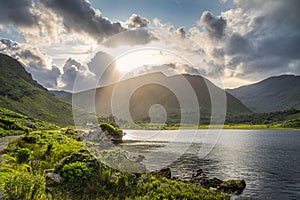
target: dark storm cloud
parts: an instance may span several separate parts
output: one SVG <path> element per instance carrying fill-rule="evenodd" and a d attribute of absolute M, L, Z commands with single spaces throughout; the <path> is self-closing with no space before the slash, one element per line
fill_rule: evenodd
<path fill-rule="evenodd" d="M 79 79 L 86 79 L 86 77 L 83 71 L 80 70 L 84 69 L 84 68 L 81 63 L 75 60 L 75 59 L 70 58 L 66 60 L 63 66 L 63 73 L 60 78 L 61 82 L 65 85 L 62 88 L 69 91 L 72 91 L 74 86 L 74 83 L 76 79 L 76 77 Z"/>
<path fill-rule="evenodd" d="M 88 1 L 84 0 L 39 0 L 45 7 L 50 9 L 60 17 L 62 17 L 62 21 L 64 26 L 68 32 L 73 33 L 80 33 L 85 34 L 93 38 L 99 42 L 101 42 L 106 38 L 125 30 L 119 22 L 111 22 L 106 18 L 102 17 L 100 11 L 93 8 Z"/>
<path fill-rule="evenodd" d="M 235 33 L 231 35 L 226 45 L 226 50 L 227 54 L 231 54 L 230 55 L 234 54 L 238 54 L 242 53 L 246 54 L 251 53 L 252 50 L 250 42 L 248 41 L 246 37 L 244 37 L 237 33 Z"/>
<path fill-rule="evenodd" d="M 221 38 L 224 34 L 224 30 L 226 26 L 226 19 L 225 21 L 222 17 L 218 18 L 213 16 L 213 14 L 207 11 L 203 12 L 202 16 L 201 16 L 199 24 L 202 25 L 204 25 L 205 29 L 208 31 L 209 35 L 215 38 Z"/>
<path fill-rule="evenodd" d="M 136 14 L 132 14 L 128 20 L 127 23 L 129 27 L 140 28 L 147 27 L 150 22 L 149 20 L 140 16 Z"/>
<path fill-rule="evenodd" d="M 208 47 L 208 51 L 213 58 L 208 64 L 216 64 L 221 66 L 220 71 L 227 72 L 233 76 L 249 78 L 253 80 L 261 79 L 271 75 L 275 75 L 287 73 L 299 73 L 300 65 L 300 11 L 300 1 L 296 0 L 285 1 L 277 0 L 234 0 L 236 7 L 220 14 L 224 19 L 214 17 L 210 14 L 206 12 L 201 17 L 200 24 L 204 25 L 206 30 L 215 37 L 223 35 L 222 40 L 213 41 Z"/>
<path fill-rule="evenodd" d="M 33 4 L 32 0 L 0 0 L 0 23 L 3 24 L 15 24 L 13 25 L 24 27 L 28 27 L 37 26 L 39 17 L 35 14 L 33 12 Z"/>
<path fill-rule="evenodd" d="M 0 52 L 8 55 L 16 59 L 23 64 L 25 69 L 32 74 L 33 79 L 37 81 L 44 86 L 50 88 L 57 88 L 57 79 L 60 75 L 60 70 L 55 66 L 53 66 L 51 61 L 46 55 L 42 53 L 37 49 L 24 45 L 18 43 L 8 39 L 0 39 Z"/>

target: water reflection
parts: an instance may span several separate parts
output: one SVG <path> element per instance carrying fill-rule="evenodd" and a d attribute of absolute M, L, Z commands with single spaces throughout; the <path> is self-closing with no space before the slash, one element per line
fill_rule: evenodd
<path fill-rule="evenodd" d="M 148 163 L 153 169 L 161 167 L 166 159 L 171 156 L 178 156 L 177 160 L 169 165 L 174 175 L 183 176 L 190 176 L 193 171 L 202 168 L 209 177 L 217 177 L 221 179 L 245 179 L 247 186 L 242 196 L 250 196 L 261 199 L 300 199 L 300 158 L 299 154 L 300 150 L 300 131 L 248 130 L 225 130 L 214 148 L 205 158 L 199 158 L 197 153 L 203 144 L 200 138 L 196 143 L 191 144 L 187 150 L 181 155 L 173 155 L 175 151 L 163 152 L 155 159 Z M 165 137 L 154 141 L 133 141 L 122 144 L 122 148 L 126 149 L 137 154 L 154 151 L 158 148 L 168 144 Z M 182 143 L 176 143 L 175 147 L 181 148 Z M 199 132 L 199 139 L 203 133 Z M 185 133 L 188 138 L 189 131 Z M 145 135 L 149 131 L 144 131 Z"/>

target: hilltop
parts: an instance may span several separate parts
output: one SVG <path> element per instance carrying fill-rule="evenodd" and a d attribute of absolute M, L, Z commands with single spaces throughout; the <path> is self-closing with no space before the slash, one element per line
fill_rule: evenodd
<path fill-rule="evenodd" d="M 72 116 L 72 108 L 70 104 L 61 100 L 57 98 L 45 88 L 33 80 L 31 76 L 18 61 L 4 54 L 0 54 L 0 103 L 1 107 L 9 109 L 27 116 L 35 118 L 62 126 L 70 125 L 74 123 Z"/>

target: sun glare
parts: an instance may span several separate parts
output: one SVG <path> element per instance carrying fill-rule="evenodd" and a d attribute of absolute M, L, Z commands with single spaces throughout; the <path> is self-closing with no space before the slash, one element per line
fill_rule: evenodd
<path fill-rule="evenodd" d="M 145 66 L 150 65 L 161 65 L 170 62 L 172 62 L 172 58 L 174 61 L 175 56 L 169 53 L 160 51 L 161 50 L 154 50 L 150 49 L 152 50 L 145 50 L 133 51 L 128 54 L 122 56 L 118 59 L 116 61 L 117 69 L 122 72 L 128 72 L 133 70 L 136 68 Z"/>

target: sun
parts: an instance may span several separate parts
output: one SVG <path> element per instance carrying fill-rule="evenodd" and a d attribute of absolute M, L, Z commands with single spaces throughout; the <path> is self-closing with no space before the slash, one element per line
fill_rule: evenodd
<path fill-rule="evenodd" d="M 116 67 L 119 71 L 124 72 L 128 72 L 133 70 L 139 67 L 157 65 L 157 66 L 170 62 L 174 59 L 174 56 L 167 52 L 163 52 L 162 50 L 144 49 L 140 50 L 138 50 L 130 52 L 122 56 L 116 60 Z"/>

